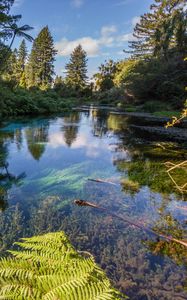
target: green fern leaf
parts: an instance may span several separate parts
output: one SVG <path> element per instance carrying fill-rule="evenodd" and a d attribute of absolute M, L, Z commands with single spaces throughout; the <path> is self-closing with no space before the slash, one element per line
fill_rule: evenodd
<path fill-rule="evenodd" d="M 9 251 L 13 257 L 4 258 L 0 260 L 0 299 L 7 300 L 74 300 L 113 300 L 125 299 L 125 296 L 113 289 L 105 274 L 95 263 L 93 256 L 86 258 L 80 255 L 73 247 L 63 232 L 56 232 L 30 238 L 23 238 L 21 242 L 15 244 L 23 250 L 17 251 Z"/>

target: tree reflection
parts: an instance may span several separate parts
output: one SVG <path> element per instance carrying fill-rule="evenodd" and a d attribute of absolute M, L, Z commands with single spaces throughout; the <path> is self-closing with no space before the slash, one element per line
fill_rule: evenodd
<path fill-rule="evenodd" d="M 10 173 L 9 170 L 9 165 L 7 161 L 8 155 L 8 141 L 12 141 L 14 138 L 14 133 L 10 133 L 4 132 L 6 133 L 1 134 L 0 139 L 0 211 L 4 211 L 7 208 L 8 204 L 8 191 L 12 188 L 13 184 L 17 186 L 21 184 L 22 180 L 24 179 L 26 175 L 25 173 L 21 173 L 20 175 L 16 176 L 15 175 Z"/>
<path fill-rule="evenodd" d="M 36 127 L 33 128 L 31 127 L 25 130 L 26 137 L 27 141 L 28 149 L 30 153 L 35 160 L 39 161 L 44 153 L 45 152 L 46 144 L 48 141 L 48 135 L 49 125 L 47 124 L 48 125 L 43 125 Z"/>
<path fill-rule="evenodd" d="M 125 120 L 126 120 L 125 117 L 120 115 L 114 114 L 111 113 L 108 118 L 107 121 L 107 125 L 108 129 L 113 131 L 116 132 L 122 131 L 126 129 L 127 129 L 127 124 Z"/>
<path fill-rule="evenodd" d="M 80 121 L 80 114 L 79 112 L 75 112 L 68 116 L 69 117 L 64 117 L 64 127 L 63 125 L 62 129 L 64 133 L 64 138 L 65 142 L 69 148 L 70 147 L 71 147 L 74 142 L 76 141 L 79 129 L 79 127 L 78 125 Z"/>

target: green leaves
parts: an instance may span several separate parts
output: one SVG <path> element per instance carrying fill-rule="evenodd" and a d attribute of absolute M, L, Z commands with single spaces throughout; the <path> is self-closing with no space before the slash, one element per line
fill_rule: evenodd
<path fill-rule="evenodd" d="M 35 237 L 22 239 L 23 241 L 15 244 L 24 250 L 20 251 L 10 251 L 14 258 L 1 259 L 0 264 L 0 299 L 24 299 L 28 300 L 33 299 L 39 300 L 43 299 L 48 300 L 60 299 L 81 300 L 101 300 L 124 299 L 125 297 L 111 287 L 110 282 L 104 273 L 95 263 L 94 259 L 91 255 L 88 257 L 81 257 L 72 246 L 63 232 L 58 232 Z"/>

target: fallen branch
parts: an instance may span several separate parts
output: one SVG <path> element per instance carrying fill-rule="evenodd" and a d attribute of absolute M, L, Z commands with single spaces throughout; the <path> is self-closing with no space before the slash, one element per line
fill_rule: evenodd
<path fill-rule="evenodd" d="M 91 181 L 99 183 L 105 183 L 113 185 L 118 186 L 119 184 L 109 181 L 100 179 L 94 179 L 88 178 L 89 181 Z"/>
<path fill-rule="evenodd" d="M 134 226 L 138 228 L 153 234 L 157 236 L 161 237 L 169 241 L 175 242 L 180 244 L 186 247 L 187 247 L 187 242 L 185 242 L 181 240 L 176 239 L 171 236 L 168 236 L 162 233 L 158 233 L 153 230 L 149 228 L 144 226 L 137 222 L 133 222 L 133 221 L 127 218 L 124 218 L 116 214 L 111 212 L 107 209 L 103 207 L 99 206 L 96 204 L 82 200 L 78 199 L 80 200 L 75 200 L 74 203 L 79 206 L 85 206 L 98 209 L 102 211 L 106 212 L 111 216 L 119 219 L 127 223 L 132 226 Z"/>

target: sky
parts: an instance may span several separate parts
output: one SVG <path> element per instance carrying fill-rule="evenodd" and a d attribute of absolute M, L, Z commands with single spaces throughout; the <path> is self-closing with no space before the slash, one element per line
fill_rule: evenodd
<path fill-rule="evenodd" d="M 64 76 L 65 68 L 66 63 L 69 61 L 70 55 L 74 48 L 80 43 L 87 53 L 88 59 L 88 74 L 90 77 L 97 72 L 100 64 L 109 59 L 113 59 L 115 61 L 123 59 L 126 57 L 123 50 L 128 48 L 128 40 L 132 40 L 132 35 L 134 26 L 138 22 L 140 15 L 148 11 L 153 0 L 16 0 L 11 13 L 23 15 L 19 25 L 28 24 L 35 29 L 29 33 L 35 38 L 40 31 L 44 26 L 48 25 L 54 40 L 55 47 L 58 51 L 55 64 L 55 71 L 57 75 Z M 20 41 L 17 37 L 14 46 L 18 48 Z M 29 51 L 32 45 L 28 44 Z"/>

